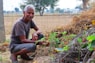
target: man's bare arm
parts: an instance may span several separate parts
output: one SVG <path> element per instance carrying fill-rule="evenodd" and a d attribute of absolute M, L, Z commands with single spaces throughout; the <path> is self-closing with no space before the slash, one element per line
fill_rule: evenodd
<path fill-rule="evenodd" d="M 20 39 L 22 43 L 35 43 L 35 41 L 33 40 L 25 39 L 27 38 L 23 35 L 18 37 L 20 38 Z"/>

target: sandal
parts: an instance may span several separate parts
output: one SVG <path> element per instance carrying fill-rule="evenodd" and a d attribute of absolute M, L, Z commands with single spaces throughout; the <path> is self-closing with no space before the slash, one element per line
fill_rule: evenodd
<path fill-rule="evenodd" d="M 32 55 L 28 54 L 21 55 L 21 58 L 24 60 L 33 60 L 36 54 L 36 52 L 34 53 L 30 54 Z"/>
<path fill-rule="evenodd" d="M 17 58 L 11 54 L 10 60 L 11 58 L 12 63 L 18 63 Z"/>

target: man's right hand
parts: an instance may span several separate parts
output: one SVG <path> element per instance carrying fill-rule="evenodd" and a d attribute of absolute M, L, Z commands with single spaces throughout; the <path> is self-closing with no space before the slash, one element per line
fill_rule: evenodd
<path fill-rule="evenodd" d="M 37 39 L 38 41 L 38 35 L 35 33 L 33 33 L 32 36 L 32 40 L 36 41 Z"/>

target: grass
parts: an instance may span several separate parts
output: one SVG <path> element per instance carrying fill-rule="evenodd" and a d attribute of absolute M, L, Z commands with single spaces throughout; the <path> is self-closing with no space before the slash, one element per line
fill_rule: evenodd
<path fill-rule="evenodd" d="M 59 26 L 63 26 L 70 23 L 71 19 L 73 16 L 67 15 L 47 15 L 43 16 L 35 15 L 34 19 L 33 19 L 37 25 L 43 33 L 49 32 Z M 12 28 L 13 25 L 15 21 L 21 17 L 23 16 L 18 14 L 16 14 L 18 15 L 14 14 L 9 15 L 11 14 L 7 15 L 9 14 L 5 15 L 4 16 L 4 21 L 5 29 L 5 33 L 7 37 L 10 37 L 11 32 Z"/>

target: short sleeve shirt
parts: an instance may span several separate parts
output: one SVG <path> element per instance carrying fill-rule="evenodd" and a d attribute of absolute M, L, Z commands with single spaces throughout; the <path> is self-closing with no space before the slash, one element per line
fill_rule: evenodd
<path fill-rule="evenodd" d="M 32 20 L 27 23 L 26 23 L 21 19 L 23 18 L 20 19 L 14 24 L 11 35 L 11 44 L 9 45 L 14 44 L 21 44 L 22 43 L 20 39 L 19 40 L 19 36 L 24 35 L 25 35 L 28 40 L 28 36 L 29 34 L 30 28 L 35 28 L 36 26 L 34 22 Z"/>

